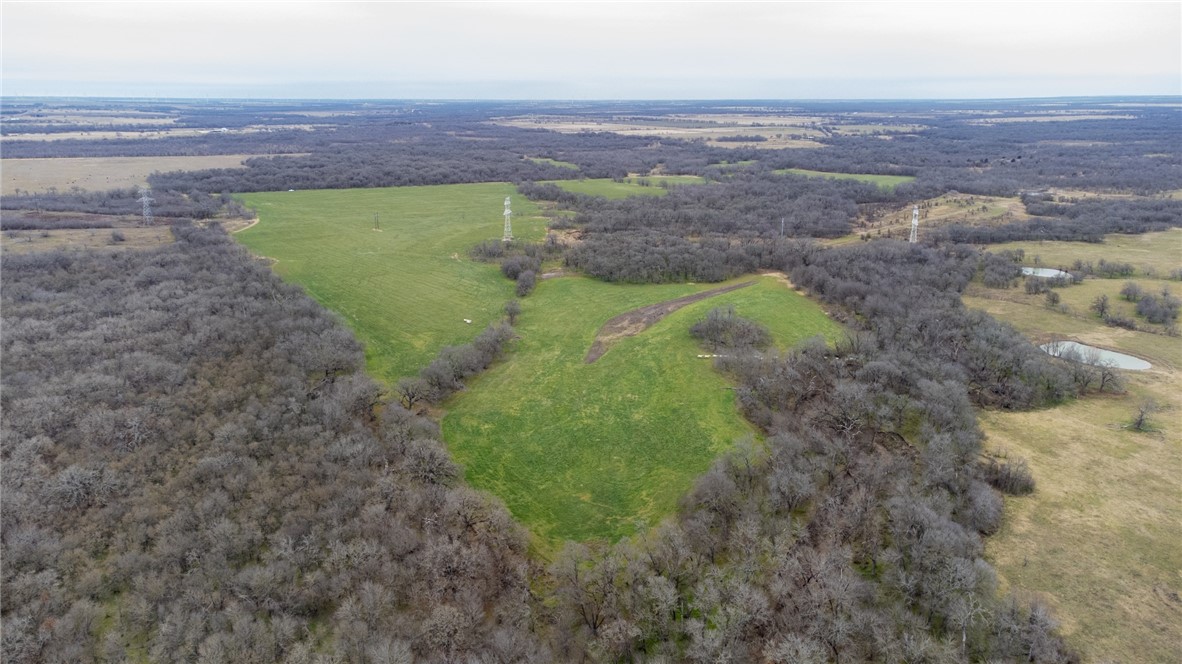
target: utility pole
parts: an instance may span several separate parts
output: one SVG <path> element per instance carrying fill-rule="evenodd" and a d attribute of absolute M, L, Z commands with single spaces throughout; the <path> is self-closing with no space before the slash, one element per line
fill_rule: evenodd
<path fill-rule="evenodd" d="M 379 218 L 379 214 L 375 212 L 373 216 L 373 230 L 380 230 Z"/>

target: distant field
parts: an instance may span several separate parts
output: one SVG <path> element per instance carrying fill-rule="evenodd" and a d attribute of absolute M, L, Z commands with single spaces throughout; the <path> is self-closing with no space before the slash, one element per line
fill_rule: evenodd
<path fill-rule="evenodd" d="M 1167 276 L 1171 270 L 1182 268 L 1182 229 L 1175 228 L 1163 232 L 1134 235 L 1111 234 L 1106 236 L 1103 243 L 1029 242 L 1017 242 L 990 246 L 991 251 L 1020 248 L 1025 251 L 1026 264 L 1033 265 L 1034 257 L 1038 256 L 1043 267 L 1069 266 L 1077 259 L 1095 264 L 1101 259 L 1111 262 L 1130 262 L 1142 276 L 1149 270 L 1161 277 Z"/>
<path fill-rule="evenodd" d="M 1055 609 L 1072 644 L 1083 649 L 1084 661 L 1160 662 L 1174 659 L 1182 639 L 1182 547 L 1182 392 L 1182 339 L 1107 327 L 1086 309 L 1095 295 L 1106 292 L 1120 309 L 1132 308 L 1113 297 L 1125 280 L 1086 279 L 1082 285 L 1058 289 L 1070 313 L 1048 310 L 1040 297 L 973 286 L 964 303 L 1010 323 L 1036 342 L 1059 336 L 1136 355 L 1154 364 L 1147 372 L 1124 372 L 1129 392 L 1122 396 L 1091 396 L 1056 408 L 1028 413 L 984 412 L 981 421 L 988 449 L 1002 449 L 1028 460 L 1038 485 L 1033 495 L 1006 499 L 1006 518 L 1001 532 L 987 540 L 987 553 L 1008 588 L 1045 597 Z M 1140 236 L 1109 236 L 1109 243 L 1017 243 L 1027 254 L 1041 253 L 1044 264 L 1089 257 L 1123 261 L 1137 256 L 1143 264 L 1162 265 L 1177 256 L 1175 240 L 1182 230 Z M 1151 419 L 1158 431 L 1143 434 L 1127 429 L 1138 404 L 1147 399 L 1155 401 L 1160 409 Z M 1182 290 L 1177 282 L 1138 278 L 1144 288 Z"/>
<path fill-rule="evenodd" d="M 5 231 L 0 242 L 1 253 L 28 253 L 55 250 L 109 249 L 120 250 L 146 248 L 171 243 L 174 239 L 167 225 L 144 228 L 119 228 L 69 229 L 45 231 Z M 123 239 L 119 241 L 113 240 L 113 234 L 116 230 Z"/>
<path fill-rule="evenodd" d="M 755 285 L 694 303 L 673 313 L 637 336 L 620 339 L 593 365 L 583 361 L 599 327 L 611 317 L 634 308 L 719 286 L 709 285 L 613 285 L 579 277 L 545 280 L 527 300 L 517 329 L 521 338 L 509 360 L 493 367 L 445 405 L 449 411 L 443 421 L 444 436 L 455 457 L 465 466 L 469 483 L 503 497 L 513 514 L 531 528 L 543 548 L 561 539 L 616 538 L 636 532 L 672 512 L 679 498 L 718 453 L 730 447 L 737 438 L 754 433 L 735 408 L 734 394 L 688 333 L 689 326 L 713 307 L 733 303 L 739 314 L 762 321 L 772 330 L 777 344 L 784 349 L 817 334 L 833 339 L 839 329 L 820 308 L 773 277 L 745 277 L 735 282 L 758 280 Z"/>
<path fill-rule="evenodd" d="M 620 199 L 638 195 L 660 196 L 669 192 L 664 186 L 674 186 L 682 184 L 699 184 L 705 182 L 702 177 L 690 175 L 668 175 L 658 176 L 631 177 L 620 183 L 609 179 L 557 180 L 552 182 L 567 191 L 593 196 L 602 196 L 609 199 Z"/>
<path fill-rule="evenodd" d="M 542 128 L 563 133 L 608 132 L 629 136 L 652 136 L 703 141 L 715 147 L 776 149 L 787 148 L 815 148 L 824 145 L 814 140 L 826 134 L 818 125 L 830 119 L 823 117 L 783 115 L 704 114 L 684 114 L 686 115 L 587 117 L 563 116 L 522 116 L 497 119 L 498 124 L 517 127 Z M 717 140 L 738 135 L 763 137 L 762 141 L 738 142 Z"/>
<path fill-rule="evenodd" d="M 845 179 L 861 181 L 876 185 L 885 190 L 893 190 L 896 186 L 915 180 L 914 176 L 879 175 L 875 174 L 859 174 L 839 173 L 790 168 L 791 169 L 776 169 L 774 173 L 801 175 L 811 177 L 824 177 L 834 179 Z"/>
<path fill-rule="evenodd" d="M 503 225 L 503 199 L 512 196 L 514 237 L 536 240 L 544 236 L 544 220 L 537 216 L 537 208 L 507 183 L 491 183 L 374 189 L 307 191 L 243 194 L 241 199 L 258 213 L 261 222 L 234 237 L 259 255 L 276 259 L 275 272 L 302 286 L 319 302 L 339 313 L 365 344 L 368 371 L 377 378 L 392 383 L 400 377 L 412 375 L 434 358 L 443 346 L 467 343 L 491 322 L 501 320 L 503 303 L 513 296 L 513 283 L 501 276 L 498 266 L 470 261 L 468 249 L 484 240 L 501 238 Z M 374 231 L 374 213 L 378 214 L 380 231 Z"/>
<path fill-rule="evenodd" d="M 570 162 L 562 161 L 548 158 L 528 157 L 530 161 L 541 164 L 547 164 L 569 169 L 574 170 L 578 170 L 578 165 Z"/>
<path fill-rule="evenodd" d="M 959 224 L 969 226 L 999 225 L 1029 219 L 1023 203 L 1018 197 L 1001 197 L 948 193 L 941 196 L 920 201 L 921 215 L 919 231 L 921 240 L 925 229 L 946 224 Z M 913 204 L 906 204 L 890 210 L 875 209 L 872 214 L 862 213 L 856 220 L 849 235 L 825 242 L 825 244 L 838 245 L 859 241 L 864 234 L 873 239 L 906 239 L 910 233 Z"/>
<path fill-rule="evenodd" d="M 134 187 L 146 184 L 148 175 L 158 171 L 190 170 L 239 167 L 245 159 L 261 155 L 241 155 L 125 157 L 0 159 L 0 172 L 3 178 L 0 193 L 7 195 L 15 194 L 18 189 L 27 192 L 43 192 L 53 187 L 60 191 L 67 191 L 74 187 L 92 191 Z"/>

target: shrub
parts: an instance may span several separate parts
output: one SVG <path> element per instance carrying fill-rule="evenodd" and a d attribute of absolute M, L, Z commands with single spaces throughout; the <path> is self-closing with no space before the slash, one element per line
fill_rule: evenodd
<path fill-rule="evenodd" d="M 1024 495 L 1034 492 L 1035 482 L 1026 462 L 1022 459 L 1012 462 L 991 458 L 986 462 L 981 464 L 983 479 L 992 486 L 1005 493 L 1012 495 Z"/>
<path fill-rule="evenodd" d="M 706 317 L 693 325 L 690 330 L 690 335 L 714 349 L 725 348 L 729 349 L 752 348 L 763 348 L 771 344 L 771 336 L 767 329 L 755 322 L 738 316 L 732 305 L 722 308 L 715 308 L 709 311 Z"/>
<path fill-rule="evenodd" d="M 530 294 L 535 287 L 536 283 L 536 276 L 534 270 L 525 270 L 517 278 L 516 293 L 518 297 L 524 297 Z"/>

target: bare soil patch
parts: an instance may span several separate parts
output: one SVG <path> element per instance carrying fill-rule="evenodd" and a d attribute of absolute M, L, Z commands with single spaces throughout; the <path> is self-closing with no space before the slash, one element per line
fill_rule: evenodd
<path fill-rule="evenodd" d="M 638 308 L 619 315 L 607 321 L 598 331 L 585 359 L 585 364 L 593 363 L 605 354 L 611 344 L 620 339 L 637 335 L 673 312 L 692 303 L 752 285 L 754 280 L 718 288 Z"/>

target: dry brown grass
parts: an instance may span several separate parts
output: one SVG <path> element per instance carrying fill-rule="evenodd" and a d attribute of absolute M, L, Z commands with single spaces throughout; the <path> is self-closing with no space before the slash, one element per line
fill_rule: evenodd
<path fill-rule="evenodd" d="M 529 116 L 498 119 L 496 123 L 508 126 L 528 128 L 543 128 L 562 133 L 577 133 L 590 131 L 615 133 L 628 136 L 649 136 L 704 141 L 712 146 L 729 148 L 750 147 L 769 149 L 822 147 L 815 139 L 824 136 L 825 132 L 815 125 L 826 120 L 821 118 L 794 116 L 702 115 L 663 116 L 659 118 L 619 118 L 601 119 L 553 116 Z M 717 139 L 737 135 L 756 135 L 764 137 L 765 141 L 743 142 L 721 141 Z"/>
<path fill-rule="evenodd" d="M 1106 236 L 1103 243 L 1033 242 L 1017 242 L 990 246 L 991 251 L 1020 248 L 1024 250 L 1027 263 L 1032 263 L 1035 256 L 1039 257 L 1042 265 L 1049 267 L 1061 266 L 1071 266 L 1075 259 L 1097 263 L 1101 259 L 1111 262 L 1129 262 L 1142 274 L 1151 271 L 1160 277 L 1168 275 L 1172 269 L 1182 268 L 1182 229 L 1171 229 L 1166 231 L 1136 235 L 1111 234 Z"/>
<path fill-rule="evenodd" d="M 245 159 L 259 155 L 239 155 L 72 158 L 0 159 L 0 194 L 11 195 L 20 190 L 26 192 L 40 192 L 55 188 L 60 191 L 67 191 L 74 187 L 93 191 L 140 186 L 146 184 L 147 176 L 156 171 L 190 170 L 239 167 Z"/>
<path fill-rule="evenodd" d="M 921 201 L 920 234 L 929 227 L 956 223 L 969 226 L 1005 224 L 1030 219 L 1019 197 L 999 197 L 949 193 L 938 197 Z M 869 234 L 872 239 L 906 239 L 910 233 L 913 203 L 889 209 L 875 208 L 864 209 L 854 223 L 850 235 L 824 242 L 831 245 L 840 245 L 858 241 L 863 234 Z"/>
<path fill-rule="evenodd" d="M 1057 335 L 1143 357 L 1155 365 L 1145 372 L 1126 372 L 1127 394 L 1112 396 L 1090 396 L 1056 408 L 1026 413 L 986 412 L 980 417 L 987 450 L 1003 450 L 1028 461 L 1038 484 L 1034 495 L 1006 499 L 1006 519 L 1001 531 L 987 542 L 987 554 L 997 569 L 1005 587 L 1044 598 L 1055 610 L 1071 643 L 1082 651 L 1086 661 L 1153 662 L 1175 661 L 1182 638 L 1182 457 L 1182 339 L 1108 327 L 1086 311 L 1085 302 L 1097 293 L 1119 289 L 1124 280 L 1089 280 L 1061 291 L 1071 313 L 1048 310 L 1039 298 L 1011 292 L 974 288 L 965 305 L 985 310 L 1038 341 Z M 1158 263 L 1177 256 L 1161 236 L 1173 237 L 1170 233 L 1120 238 L 1150 248 L 1141 260 Z M 1025 246 L 1028 258 L 1033 251 L 1064 257 L 1096 250 L 1096 245 L 1051 242 Z M 1158 405 L 1151 432 L 1135 432 L 1129 425 L 1138 406 L 1149 399 Z M 1126 245 L 1112 247 L 1108 260 L 1126 260 L 1137 248 Z M 1157 291 L 1167 282 L 1138 279 Z"/>
<path fill-rule="evenodd" d="M 19 254 L 53 250 L 77 251 L 95 249 L 127 250 L 148 248 L 171 243 L 174 239 L 167 225 L 142 228 L 115 228 L 72 229 L 45 231 L 5 231 L 0 239 L 0 254 Z M 113 240 L 113 235 L 117 231 L 125 240 L 117 242 Z"/>

